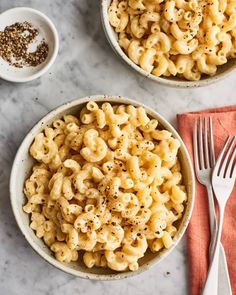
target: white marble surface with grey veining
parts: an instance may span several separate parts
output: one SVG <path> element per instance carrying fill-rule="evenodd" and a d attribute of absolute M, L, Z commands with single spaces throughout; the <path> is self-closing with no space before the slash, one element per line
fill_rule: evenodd
<path fill-rule="evenodd" d="M 19 230 L 14 219 L 10 206 L 8 184 L 12 162 L 17 148 L 30 127 L 34 124 L 51 109 L 69 100 L 76 98 L 94 94 L 107 94 L 122 95 L 139 100 L 154 108 L 174 124 L 177 112 L 190 111 L 236 103 L 236 71 L 228 78 L 223 81 L 211 86 L 199 89 L 174 89 L 161 86 L 138 75 L 121 62 L 108 45 L 101 26 L 99 10 L 99 0 L 28 0 L 23 1 L 11 0 L 0 0 L 0 12 L 16 6 L 26 6 L 36 8 L 47 14 L 53 21 L 58 29 L 60 40 L 60 48 L 59 55 L 53 67 L 41 78 L 26 84 L 13 84 L 0 80 L 0 294 L 7 295 L 57 295 L 83 294 L 88 295 L 119 295 L 123 294 L 130 295 L 156 294 L 175 295 L 183 295 L 188 294 L 187 289 L 187 252 L 184 238 L 179 245 L 165 260 L 148 271 L 136 277 L 122 281 L 106 282 L 91 281 L 79 279 L 61 272 L 48 264 L 34 252 L 24 239 Z"/>

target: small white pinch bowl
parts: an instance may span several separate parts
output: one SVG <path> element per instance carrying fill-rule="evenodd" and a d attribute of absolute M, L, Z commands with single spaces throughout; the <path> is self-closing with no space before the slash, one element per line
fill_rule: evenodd
<path fill-rule="evenodd" d="M 218 70 L 214 76 L 203 75 L 199 81 L 190 81 L 177 77 L 172 76 L 168 77 L 158 77 L 152 74 L 147 72 L 133 62 L 124 52 L 120 46 L 117 40 L 118 36 L 114 29 L 110 24 L 108 14 L 108 9 L 112 1 L 113 0 L 101 0 L 101 17 L 102 23 L 106 37 L 112 48 L 117 55 L 129 66 L 134 70 L 145 77 L 166 86 L 178 88 L 190 88 L 197 87 L 206 86 L 223 79 L 229 75 L 236 67 L 236 59 L 231 59 L 225 64 L 221 66 L 218 66 Z"/>
<path fill-rule="evenodd" d="M 10 196 L 13 212 L 18 225 L 25 238 L 31 246 L 41 257 L 54 266 L 63 271 L 78 277 L 94 280 L 113 280 L 122 279 L 136 275 L 148 269 L 153 265 L 160 262 L 163 259 L 176 247 L 183 235 L 188 225 L 191 215 L 194 203 L 194 198 L 195 190 L 193 169 L 189 155 L 185 146 L 177 132 L 161 115 L 148 107 L 134 100 L 116 96 L 97 95 L 79 99 L 66 103 L 51 111 L 34 126 L 25 137 L 16 154 L 12 168 L 10 179 Z M 179 222 L 177 234 L 174 239 L 174 243 L 170 249 L 164 249 L 157 253 L 152 253 L 148 250 L 142 259 L 139 260 L 140 268 L 134 272 L 128 271 L 120 273 L 109 269 L 99 268 L 94 268 L 90 269 L 86 268 L 82 261 L 82 256 L 79 261 L 66 264 L 60 262 L 55 259 L 53 254 L 41 239 L 37 238 L 34 232 L 29 226 L 29 216 L 23 211 L 22 207 L 25 202 L 25 197 L 23 193 L 24 182 L 29 177 L 34 161 L 29 154 L 29 149 L 36 135 L 46 127 L 51 125 L 54 120 L 62 117 L 66 114 L 78 114 L 79 110 L 89 101 L 95 101 L 99 104 L 103 102 L 109 102 L 112 104 L 130 104 L 136 106 L 140 106 L 144 107 L 150 117 L 157 119 L 162 127 L 172 132 L 173 136 L 179 140 L 181 144 L 179 152 L 179 157 L 182 168 L 184 182 L 187 189 L 188 196 L 183 217 Z"/>
<path fill-rule="evenodd" d="M 26 7 L 17 7 L 8 10 L 0 14 L 0 31 L 4 31 L 5 27 L 13 24 L 17 22 L 21 23 L 26 21 L 28 22 L 39 31 L 39 38 L 45 40 L 49 47 L 48 55 L 45 61 L 41 64 L 35 67 L 28 67 L 18 68 L 11 65 L 0 57 L 0 78 L 12 82 L 19 82 L 21 83 L 31 81 L 41 76 L 51 67 L 55 60 L 58 53 L 59 45 L 59 41 L 58 34 L 54 25 L 50 19 L 44 14 L 34 9 Z"/>

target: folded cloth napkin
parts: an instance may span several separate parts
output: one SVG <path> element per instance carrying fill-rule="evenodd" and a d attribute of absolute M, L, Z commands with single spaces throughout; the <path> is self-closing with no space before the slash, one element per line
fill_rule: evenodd
<path fill-rule="evenodd" d="M 196 190 L 195 203 L 191 220 L 187 232 L 187 238 L 189 258 L 190 276 L 190 291 L 192 295 L 199 295 L 204 285 L 208 268 L 208 251 L 210 239 L 210 233 L 208 215 L 208 206 L 207 193 L 205 187 L 196 180 Z M 226 107 L 206 110 L 198 112 L 185 113 L 177 115 L 178 130 L 189 152 L 191 158 L 193 163 L 193 148 L 192 137 L 194 120 L 202 115 L 207 116 L 211 115 L 213 123 L 215 151 L 217 156 L 225 140 L 228 135 L 236 135 L 236 106 Z M 222 238 L 221 240 L 224 247 L 227 259 L 232 289 L 234 294 L 236 294 L 236 185 L 227 203 L 225 212 Z"/>

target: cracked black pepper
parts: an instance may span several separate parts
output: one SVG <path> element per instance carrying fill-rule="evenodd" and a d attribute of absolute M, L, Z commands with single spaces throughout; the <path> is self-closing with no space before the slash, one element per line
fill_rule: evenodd
<path fill-rule="evenodd" d="M 4 31 L 0 31 L 0 57 L 6 61 L 11 65 L 20 68 L 25 67 L 35 67 L 44 62 L 48 55 L 49 47 L 47 43 L 43 40 L 37 44 L 35 51 L 31 52 L 29 51 L 29 47 L 37 41 L 36 38 L 39 34 L 38 30 L 31 25 L 31 24 L 27 22 L 19 23 L 18 22 L 4 28 Z"/>

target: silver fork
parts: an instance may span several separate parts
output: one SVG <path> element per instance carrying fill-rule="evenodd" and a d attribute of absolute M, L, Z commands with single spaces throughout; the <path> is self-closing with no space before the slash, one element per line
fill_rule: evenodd
<path fill-rule="evenodd" d="M 236 156 L 236 145 L 235 147 L 236 135 L 232 138 L 228 137 L 220 153 L 214 168 L 212 176 L 212 184 L 218 205 L 219 210 L 218 225 L 216 229 L 216 236 L 213 249 L 212 248 L 213 253 L 212 260 L 210 265 L 206 282 L 203 290 L 202 295 L 218 295 L 218 262 L 219 258 L 220 242 L 223 224 L 224 212 L 227 201 L 230 195 L 233 190 L 236 177 L 236 162 L 235 164 Z"/>
<path fill-rule="evenodd" d="M 208 197 L 209 218 L 211 237 L 211 242 L 209 248 L 209 259 L 211 262 L 212 254 L 212 247 L 214 240 L 214 235 L 216 222 L 213 192 L 211 181 L 211 177 L 213 169 L 215 164 L 214 143 L 213 134 L 212 119 L 210 116 L 208 119 L 204 118 L 204 124 L 202 124 L 202 119 L 195 120 L 193 138 L 194 156 L 195 172 L 198 180 L 201 184 L 205 186 L 207 191 Z M 220 253 L 219 262 L 220 266 L 219 271 L 219 282 L 220 282 L 218 291 L 220 295 L 231 295 L 232 293 L 229 277 L 226 258 L 223 246 L 220 243 Z"/>

